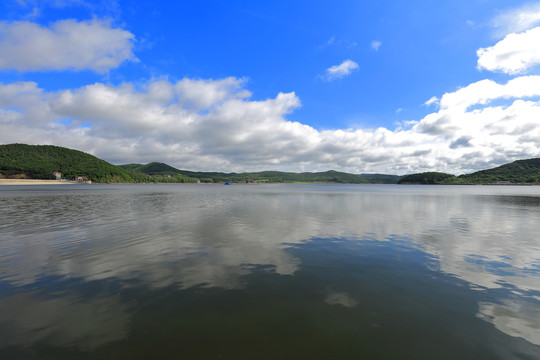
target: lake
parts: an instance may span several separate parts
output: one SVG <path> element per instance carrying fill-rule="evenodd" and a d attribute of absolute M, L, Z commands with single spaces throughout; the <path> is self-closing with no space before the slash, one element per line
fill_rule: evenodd
<path fill-rule="evenodd" d="M 491 359 L 540 359 L 540 186 L 448 186 L 247 184 L 243 185 L 166 184 L 141 185 L 1 186 L 0 193 L 0 359 Z"/>

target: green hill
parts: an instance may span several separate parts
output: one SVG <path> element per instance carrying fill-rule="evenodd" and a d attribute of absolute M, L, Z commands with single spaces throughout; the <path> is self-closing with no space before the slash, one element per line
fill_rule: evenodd
<path fill-rule="evenodd" d="M 540 158 L 534 158 L 536 159 L 519 160 L 495 168 L 479 171 L 469 174 L 464 174 L 457 177 L 453 175 L 449 174 L 432 172 L 415 174 L 405 176 L 397 183 L 402 184 L 485 184 L 508 183 L 525 184 L 540 183 Z"/>
<path fill-rule="evenodd" d="M 0 173 L 6 176 L 11 176 L 17 174 L 24 174 L 31 178 L 38 179 L 54 179 L 53 172 L 57 171 L 61 172 L 64 178 L 73 178 L 77 176 L 83 176 L 94 182 L 131 182 L 140 181 L 139 175 L 131 173 L 125 170 L 89 154 L 79 151 L 61 147 L 48 145 L 39 145 L 10 144 L 6 145 L 0 145 Z"/>
<path fill-rule="evenodd" d="M 453 175 L 437 172 L 426 172 L 422 173 L 413 174 L 405 176 L 398 181 L 398 184 L 446 184 L 454 181 L 456 177 Z"/>
<path fill-rule="evenodd" d="M 540 183 L 540 158 L 533 158 L 535 159 L 520 160 L 487 170 L 483 170 L 470 174 L 462 175 L 457 177 L 467 183 L 493 183 L 500 182 L 523 183 Z"/>

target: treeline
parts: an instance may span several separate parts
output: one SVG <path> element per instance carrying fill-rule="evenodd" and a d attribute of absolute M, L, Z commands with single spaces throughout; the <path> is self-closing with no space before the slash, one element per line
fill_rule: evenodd
<path fill-rule="evenodd" d="M 457 176 L 449 174 L 434 172 L 428 172 L 408 175 L 403 177 L 398 183 L 401 184 L 502 184 L 506 183 L 521 184 L 540 184 L 540 158 L 534 158 L 536 159 L 520 160 L 491 169 L 483 170 L 468 174 Z"/>
<path fill-rule="evenodd" d="M 213 173 L 204 174 L 206 173 L 193 174 L 196 175 L 203 175 L 200 177 L 211 178 L 219 181 L 240 182 L 245 182 L 251 180 L 255 182 L 282 183 L 331 183 L 354 184 L 362 184 L 369 183 L 369 180 L 359 175 L 350 174 L 331 170 L 332 171 L 320 172 L 309 172 L 297 173 L 273 171 L 266 171 L 250 173 L 231 173 L 227 174 Z"/>

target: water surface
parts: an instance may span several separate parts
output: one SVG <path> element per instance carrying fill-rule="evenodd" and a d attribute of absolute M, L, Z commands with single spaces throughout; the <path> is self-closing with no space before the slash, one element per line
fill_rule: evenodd
<path fill-rule="evenodd" d="M 164 185 L 0 186 L 0 358 L 102 359 L 141 358 L 227 359 L 540 359 L 540 187 L 490 186 L 296 185 Z"/>

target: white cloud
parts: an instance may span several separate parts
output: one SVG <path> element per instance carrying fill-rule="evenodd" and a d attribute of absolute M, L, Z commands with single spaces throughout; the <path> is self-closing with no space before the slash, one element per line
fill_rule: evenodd
<path fill-rule="evenodd" d="M 287 120 L 286 116 L 301 104 L 295 93 L 280 93 L 274 98 L 253 101 L 243 79 L 198 80 L 184 79 L 175 83 L 161 79 L 151 81 L 140 87 L 127 83 L 116 86 L 99 83 L 72 90 L 46 92 L 30 81 L 0 85 L 0 143 L 56 144 L 89 152 L 114 163 L 162 161 L 179 168 L 195 170 L 254 171 L 268 169 L 298 171 L 313 171 L 335 169 L 357 173 L 366 172 L 406 173 L 437 170 L 460 174 L 518 159 L 540 157 L 540 76 L 522 76 L 503 84 L 488 80 L 480 81 L 441 97 L 439 110 L 403 128 L 317 130 L 310 126 Z"/>
<path fill-rule="evenodd" d="M 184 103 L 192 105 L 199 109 L 207 108 L 217 103 L 220 103 L 227 99 L 231 98 L 243 99 L 251 96 L 250 92 L 241 88 L 247 80 L 230 77 L 222 80 L 194 80 L 186 78 L 176 84 L 176 89 L 179 93 L 180 97 Z"/>
<path fill-rule="evenodd" d="M 493 71 L 497 71 L 513 75 L 525 72 L 540 63 L 540 27 L 535 28 L 518 34 L 513 33 L 508 35 L 502 40 L 493 46 L 477 50 L 478 61 L 478 68 Z"/>
<path fill-rule="evenodd" d="M 514 9 L 502 13 L 493 20 L 493 25 L 497 30 L 496 35 L 501 38 L 511 33 L 519 33 L 540 25 L 540 2 L 535 4 L 530 4 Z"/>
<path fill-rule="evenodd" d="M 104 73 L 113 68 L 117 67 L 126 60 L 137 61 L 132 51 L 134 35 L 128 31 L 111 27 L 111 22 L 94 19 L 90 21 L 63 20 L 54 23 L 49 27 L 44 27 L 28 21 L 6 22 L 0 22 L 0 70 L 10 69 L 20 71 L 75 70 L 89 69 L 99 73 Z"/>
<path fill-rule="evenodd" d="M 482 80 L 471 84 L 452 93 L 447 93 L 443 95 L 440 101 L 441 109 L 450 110 L 454 110 L 458 109 L 464 112 L 473 105 L 485 105 L 497 99 L 530 98 L 540 95 L 540 76 L 522 76 L 513 79 L 502 85 L 490 80 Z"/>
<path fill-rule="evenodd" d="M 328 81 L 332 81 L 336 79 L 342 78 L 349 75 L 354 70 L 359 68 L 357 63 L 349 59 L 342 61 L 341 64 L 333 66 L 327 69 L 324 78 Z"/>
<path fill-rule="evenodd" d="M 374 41 L 371 42 L 370 46 L 373 50 L 378 51 L 378 50 L 382 44 L 382 42 L 374 40 Z"/>
<path fill-rule="evenodd" d="M 438 97 L 434 96 L 432 97 L 424 103 L 425 106 L 429 106 L 433 104 L 439 105 L 439 101 L 440 101 Z"/>

